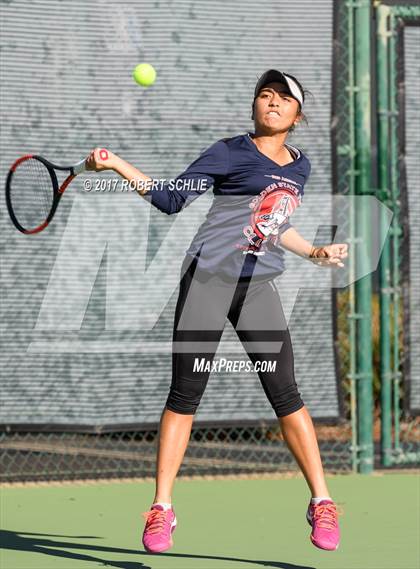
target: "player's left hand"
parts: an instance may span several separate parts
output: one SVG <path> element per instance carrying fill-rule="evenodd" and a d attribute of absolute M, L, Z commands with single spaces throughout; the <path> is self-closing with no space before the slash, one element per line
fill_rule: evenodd
<path fill-rule="evenodd" d="M 310 255 L 308 259 L 316 264 L 322 266 L 329 266 L 344 267 L 343 259 L 347 258 L 348 254 L 348 244 L 332 244 L 327 246 L 319 247 L 313 247 Z"/>

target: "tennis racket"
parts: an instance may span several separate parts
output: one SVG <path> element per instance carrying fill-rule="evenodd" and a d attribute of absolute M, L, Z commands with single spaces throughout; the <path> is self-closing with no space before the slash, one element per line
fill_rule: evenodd
<path fill-rule="evenodd" d="M 16 228 L 24 234 L 37 234 L 46 228 L 53 218 L 64 192 L 75 177 L 86 169 L 85 159 L 71 166 L 58 166 L 37 155 L 25 155 L 14 162 L 10 169 L 7 177 L 5 190 L 7 207 L 11 220 Z M 68 172 L 67 176 L 59 186 L 57 172 Z M 106 159 L 109 155 L 104 148 L 101 152 L 101 158 Z"/>

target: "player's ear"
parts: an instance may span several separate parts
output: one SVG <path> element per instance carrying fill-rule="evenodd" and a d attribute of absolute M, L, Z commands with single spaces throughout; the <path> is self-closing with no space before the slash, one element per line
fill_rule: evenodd
<path fill-rule="evenodd" d="M 302 120 L 306 120 L 306 119 L 304 114 L 300 109 L 297 114 L 293 123 L 293 130 Z"/>

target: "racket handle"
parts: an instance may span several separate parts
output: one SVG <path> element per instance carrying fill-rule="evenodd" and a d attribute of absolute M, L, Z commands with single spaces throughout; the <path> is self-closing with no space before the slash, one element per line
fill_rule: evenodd
<path fill-rule="evenodd" d="M 85 171 L 86 169 L 86 159 L 83 159 L 72 167 L 73 173 L 75 175 L 79 174 Z"/>

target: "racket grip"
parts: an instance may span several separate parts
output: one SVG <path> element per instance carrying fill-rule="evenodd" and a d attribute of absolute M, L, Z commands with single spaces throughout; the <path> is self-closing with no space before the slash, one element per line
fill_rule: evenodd
<path fill-rule="evenodd" d="M 83 159 L 72 167 L 74 175 L 80 174 L 86 170 L 86 159 Z"/>

